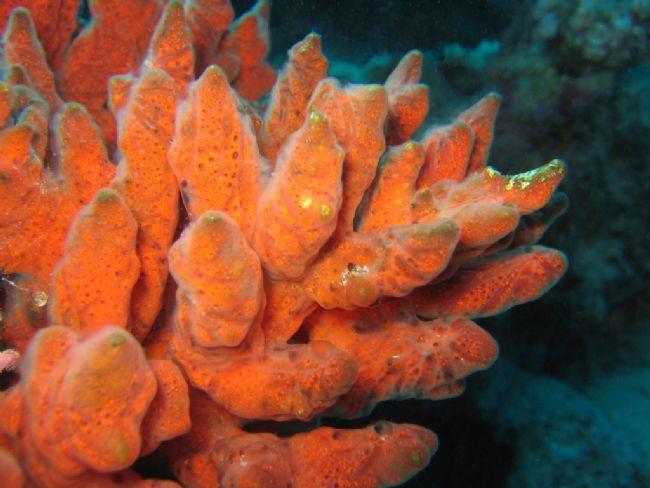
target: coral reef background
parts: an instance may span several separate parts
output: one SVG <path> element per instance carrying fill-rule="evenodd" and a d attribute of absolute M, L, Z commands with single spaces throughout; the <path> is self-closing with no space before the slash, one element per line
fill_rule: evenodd
<path fill-rule="evenodd" d="M 571 266 L 563 282 L 540 301 L 483 322 L 501 344 L 501 358 L 493 369 L 472 379 L 466 396 L 444 402 L 382 406 L 377 414 L 428 425 L 445 440 L 429 468 L 406 486 L 488 486 L 543 486 L 647 486 L 650 481 L 650 422 L 646 416 L 650 405 L 650 296 L 650 254 L 648 189 L 650 142 L 650 2 L 646 0 L 410 1 L 315 1 L 287 0 L 273 4 L 273 59 L 280 59 L 292 40 L 312 30 L 319 32 L 334 75 L 354 82 L 383 80 L 402 52 L 417 47 L 425 52 L 425 83 L 431 86 L 431 120 L 446 120 L 479 95 L 493 89 L 505 96 L 490 159 L 511 173 L 557 155 L 569 163 L 569 175 L 561 187 L 571 197 L 571 207 L 545 241 L 566 251 Z M 234 2 L 239 9 L 251 2 Z"/>

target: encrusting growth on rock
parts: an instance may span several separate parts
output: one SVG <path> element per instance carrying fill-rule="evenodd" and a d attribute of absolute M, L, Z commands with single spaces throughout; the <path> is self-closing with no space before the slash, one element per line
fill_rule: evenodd
<path fill-rule="evenodd" d="M 0 373 L 10 386 L 0 393 L 0 471 L 7 486 L 72 487 L 260 486 L 379 487 L 401 484 L 427 465 L 439 445 L 435 434 L 416 425 L 381 422 L 357 429 L 313 428 L 318 415 L 361 418 L 384 400 L 448 398 L 462 393 L 467 376 L 490 366 L 499 355 L 496 341 L 471 319 L 494 315 L 541 296 L 561 278 L 568 264 L 562 253 L 536 244 L 546 230 L 567 208 L 567 197 L 556 191 L 567 169 L 557 160 L 520 175 L 504 175 L 487 165 L 501 97 L 490 93 L 447 125 L 428 128 L 420 140 L 412 140 L 429 111 L 428 88 L 421 83 L 422 53 L 409 51 L 383 84 L 347 86 L 329 77 L 319 35 L 311 33 L 291 49 L 278 77 L 268 63 L 270 3 L 262 0 L 236 20 L 229 0 L 92 0 L 88 22 L 78 26 L 75 16 L 81 0 L 6 2 L 0 5 L 0 28 L 5 28 L 0 49 L 0 282 L 4 289 L 0 329 Z M 140 479 L 138 459 L 147 456 L 170 469 L 175 480 Z M 280 436 L 271 422 L 304 421 L 302 430 Z M 272 426 L 260 433 L 256 420 Z"/>

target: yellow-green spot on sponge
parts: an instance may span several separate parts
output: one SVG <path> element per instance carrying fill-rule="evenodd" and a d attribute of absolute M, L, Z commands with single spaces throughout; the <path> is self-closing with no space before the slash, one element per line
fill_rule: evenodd
<path fill-rule="evenodd" d="M 324 122 L 326 121 L 326 117 L 322 114 L 315 110 L 310 113 L 310 120 L 313 122 Z"/>
<path fill-rule="evenodd" d="M 116 439 L 113 444 L 113 448 L 116 456 L 119 461 L 123 462 L 127 460 L 128 446 L 127 442 L 123 439 Z"/>
<path fill-rule="evenodd" d="M 332 210 L 331 206 L 323 204 L 324 205 L 320 205 L 320 214 L 323 219 L 327 219 L 331 216 L 332 212 Z"/>
<path fill-rule="evenodd" d="M 215 213 L 209 213 L 204 215 L 203 219 L 205 223 L 210 224 L 215 224 L 222 220 L 221 216 L 219 214 Z"/>
<path fill-rule="evenodd" d="M 114 333 L 109 339 L 110 345 L 113 347 L 117 347 L 125 342 L 125 338 L 122 334 L 118 333 Z"/>
<path fill-rule="evenodd" d="M 98 203 L 108 203 L 114 200 L 116 195 L 114 191 L 109 189 L 102 189 L 97 192 L 96 199 Z"/>
<path fill-rule="evenodd" d="M 420 465 L 422 461 L 422 457 L 420 452 L 418 451 L 413 451 L 411 454 L 411 461 L 416 465 Z"/>

